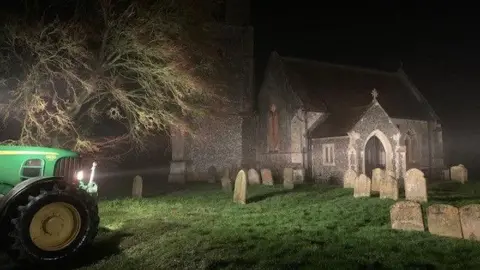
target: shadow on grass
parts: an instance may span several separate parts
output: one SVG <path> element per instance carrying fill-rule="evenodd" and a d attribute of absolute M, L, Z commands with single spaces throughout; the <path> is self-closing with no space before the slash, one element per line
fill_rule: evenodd
<path fill-rule="evenodd" d="M 433 265 L 431 264 L 415 263 L 411 263 L 403 265 L 403 269 L 416 270 L 433 270 L 437 268 Z M 358 269 L 361 270 L 372 270 L 391 269 L 379 262 L 373 262 L 375 263 L 367 264 L 362 264 L 358 265 Z"/>
<path fill-rule="evenodd" d="M 272 197 L 279 195 L 290 193 L 295 191 L 295 189 L 290 189 L 292 190 L 280 190 L 272 191 L 267 193 L 256 195 L 252 197 L 247 199 L 247 203 L 252 203 L 261 201 L 266 199 Z"/>
<path fill-rule="evenodd" d="M 99 235 L 97 239 L 92 246 L 87 248 L 75 256 L 74 258 L 63 265 L 62 269 L 74 269 L 91 265 L 96 263 L 106 258 L 111 256 L 120 254 L 121 250 L 119 246 L 123 239 L 127 237 L 133 236 L 133 234 L 120 231 L 112 231 L 106 228 L 100 228 Z M 107 235 L 101 235 L 103 234 L 109 234 Z"/>
<path fill-rule="evenodd" d="M 430 201 L 435 202 L 451 203 L 467 201 L 474 200 L 480 200 L 480 196 L 478 195 L 473 196 L 469 196 L 453 195 L 453 194 L 449 196 L 431 196 L 429 199 Z"/>
<path fill-rule="evenodd" d="M 110 230 L 103 227 L 99 229 L 99 235 L 97 239 L 93 244 L 93 245 L 76 254 L 69 260 L 65 262 L 53 265 L 62 269 L 74 269 L 91 265 L 96 263 L 110 256 L 120 254 L 121 250 L 119 246 L 123 239 L 123 238 L 131 236 L 134 234 L 122 232 L 113 232 Z M 5 258 L 5 262 L 1 260 L 0 270 L 20 270 L 37 269 L 39 266 L 29 266 L 17 264 L 11 261 L 7 258 Z M 108 236 L 101 234 L 108 234 Z"/>
<path fill-rule="evenodd" d="M 268 186 L 259 186 L 254 189 L 250 198 L 247 199 L 247 203 L 259 202 L 272 197 L 293 193 L 311 192 L 313 188 L 318 192 L 326 194 L 330 191 L 334 190 L 338 190 L 338 188 L 334 186 L 327 185 L 305 184 L 296 184 L 293 189 L 285 189 L 280 185 L 272 186 L 274 187 Z M 269 188 L 274 188 L 270 190 Z"/>

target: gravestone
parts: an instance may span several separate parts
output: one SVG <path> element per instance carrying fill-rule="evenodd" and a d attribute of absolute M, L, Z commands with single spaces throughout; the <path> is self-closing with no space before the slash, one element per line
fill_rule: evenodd
<path fill-rule="evenodd" d="M 261 184 L 260 183 L 260 176 L 256 169 L 251 168 L 251 169 L 248 170 L 248 184 L 253 185 Z"/>
<path fill-rule="evenodd" d="M 354 196 L 355 198 L 364 197 L 370 197 L 371 195 L 371 180 L 364 174 L 360 174 L 357 178 L 355 182 L 354 191 Z"/>
<path fill-rule="evenodd" d="M 404 180 L 405 190 L 405 196 L 406 200 L 416 201 L 421 202 L 427 202 L 427 195 L 426 180 L 423 172 L 415 168 L 407 170 Z"/>
<path fill-rule="evenodd" d="M 235 203 L 246 204 L 247 200 L 247 176 L 244 170 L 240 170 L 236 176 L 235 185 L 234 189 L 233 200 Z"/>
<path fill-rule="evenodd" d="M 293 175 L 293 169 L 291 168 L 284 168 L 283 173 L 283 184 L 285 189 L 292 189 L 294 188 Z"/>
<path fill-rule="evenodd" d="M 383 179 L 381 180 L 380 185 L 380 198 L 383 199 L 389 199 L 398 200 L 399 193 L 398 182 L 394 175 L 394 172 L 387 170 Z"/>
<path fill-rule="evenodd" d="M 468 181 L 468 170 L 461 164 L 457 165 L 459 166 L 452 166 L 450 169 L 450 174 L 451 180 L 462 183 L 464 183 Z"/>
<path fill-rule="evenodd" d="M 354 170 L 350 169 L 349 169 L 344 173 L 343 182 L 343 187 L 346 188 L 354 188 L 356 177 L 357 179 L 357 174 Z"/>
<path fill-rule="evenodd" d="M 450 173 L 450 169 L 446 169 L 442 170 L 442 180 L 451 180 Z"/>
<path fill-rule="evenodd" d="M 459 213 L 462 227 L 463 237 L 466 239 L 480 241 L 480 204 L 472 204 L 461 207 L 459 210 Z"/>
<path fill-rule="evenodd" d="M 296 184 L 302 184 L 304 181 L 304 169 L 298 168 L 293 170 L 293 183 Z"/>
<path fill-rule="evenodd" d="M 261 169 L 261 180 L 263 185 L 273 185 L 273 180 L 272 173 L 270 169 Z"/>
<path fill-rule="evenodd" d="M 375 192 L 379 192 L 380 190 L 380 185 L 381 181 L 385 178 L 385 171 L 380 168 L 376 168 L 372 170 L 371 189 L 371 191 Z"/>
<path fill-rule="evenodd" d="M 227 192 L 231 192 L 232 190 L 232 185 L 230 177 L 230 170 L 227 166 L 225 169 L 224 167 L 223 175 L 221 179 L 222 189 Z"/>
<path fill-rule="evenodd" d="M 137 198 L 141 198 L 143 193 L 143 180 L 141 176 L 138 175 L 134 177 L 133 182 L 132 193 L 132 197 Z"/>
<path fill-rule="evenodd" d="M 396 230 L 415 231 L 425 231 L 421 206 L 419 203 L 411 201 L 400 201 L 391 206 L 390 211 L 391 227 Z"/>
<path fill-rule="evenodd" d="M 428 229 L 430 233 L 436 235 L 449 237 L 462 238 L 462 228 L 461 228 L 459 212 L 458 208 L 450 205 L 444 204 L 432 204 L 427 209 L 427 215 Z"/>
<path fill-rule="evenodd" d="M 208 170 L 208 183 L 214 183 L 216 182 L 217 174 L 217 170 L 214 166 L 210 166 Z"/>

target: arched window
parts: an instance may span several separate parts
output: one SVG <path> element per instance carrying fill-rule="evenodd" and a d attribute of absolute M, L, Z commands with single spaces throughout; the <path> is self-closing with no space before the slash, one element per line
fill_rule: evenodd
<path fill-rule="evenodd" d="M 272 104 L 269 111 L 268 116 L 268 133 L 267 137 L 268 145 L 268 151 L 271 152 L 279 151 L 279 119 L 278 112 L 276 106 Z"/>

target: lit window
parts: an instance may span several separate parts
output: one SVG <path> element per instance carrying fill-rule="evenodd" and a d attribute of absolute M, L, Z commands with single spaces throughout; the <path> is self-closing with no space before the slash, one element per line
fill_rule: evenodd
<path fill-rule="evenodd" d="M 322 145 L 323 159 L 323 165 L 330 166 L 334 166 L 335 164 L 335 153 L 334 144 L 324 144 Z"/>
<path fill-rule="evenodd" d="M 40 159 L 28 159 L 23 165 L 21 171 L 21 176 L 22 180 L 39 176 L 43 176 L 44 161 Z"/>

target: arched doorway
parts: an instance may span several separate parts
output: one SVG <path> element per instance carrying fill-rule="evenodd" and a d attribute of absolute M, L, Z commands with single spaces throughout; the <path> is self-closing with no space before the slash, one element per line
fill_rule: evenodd
<path fill-rule="evenodd" d="M 376 168 L 380 168 L 385 169 L 386 167 L 386 155 L 385 150 L 381 142 L 377 136 L 372 136 L 367 142 L 365 149 L 365 165 L 366 175 L 371 178 L 372 176 L 372 170 Z"/>
<path fill-rule="evenodd" d="M 372 170 L 377 167 L 394 172 L 394 158 L 393 149 L 389 139 L 383 132 L 377 129 L 370 133 L 364 142 L 363 147 L 363 173 L 371 178 Z M 399 173 L 397 171 L 396 175 Z"/>

